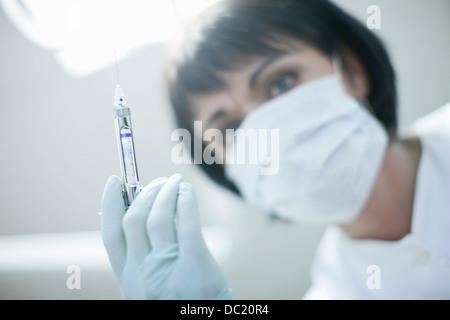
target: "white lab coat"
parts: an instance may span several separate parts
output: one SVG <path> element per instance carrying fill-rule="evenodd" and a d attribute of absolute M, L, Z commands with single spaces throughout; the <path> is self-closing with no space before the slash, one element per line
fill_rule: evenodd
<path fill-rule="evenodd" d="M 450 299 L 450 103 L 416 122 L 412 127 L 421 140 L 422 150 L 418 171 L 412 217 L 411 233 L 398 241 L 365 240 L 356 240 L 349 237 L 336 226 L 328 227 L 320 243 L 311 268 L 311 287 L 303 299 Z"/>

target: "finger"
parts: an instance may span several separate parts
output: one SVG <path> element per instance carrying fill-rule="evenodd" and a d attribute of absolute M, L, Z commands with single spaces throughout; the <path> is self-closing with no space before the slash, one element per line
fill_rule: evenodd
<path fill-rule="evenodd" d="M 128 249 L 136 258 L 138 262 L 142 262 L 151 250 L 151 243 L 150 243 L 147 235 L 146 224 L 147 219 L 153 205 L 155 199 L 167 179 L 166 177 L 155 179 L 142 190 L 132 203 L 123 221 L 123 227 L 125 234 Z"/>
<path fill-rule="evenodd" d="M 153 250 L 163 250 L 176 242 L 175 215 L 179 184 L 182 182 L 182 178 L 179 174 L 175 174 L 168 179 L 156 198 L 152 209 L 147 221 L 147 230 Z"/>
<path fill-rule="evenodd" d="M 122 191 L 122 180 L 116 176 L 111 176 L 108 180 L 105 186 L 102 201 L 102 218 L 101 222 L 102 238 L 106 250 L 111 264 L 114 271 L 118 277 L 121 273 L 126 259 L 126 248 L 125 237 L 122 228 L 122 220 L 126 210 L 125 207 Z"/>
<path fill-rule="evenodd" d="M 187 247 L 197 246 L 204 243 L 201 231 L 201 225 L 198 210 L 198 206 L 195 191 L 191 184 L 183 181 L 180 185 L 178 194 L 177 209 L 178 230 L 177 232 L 180 248 Z M 194 250 L 197 247 L 193 247 Z"/>

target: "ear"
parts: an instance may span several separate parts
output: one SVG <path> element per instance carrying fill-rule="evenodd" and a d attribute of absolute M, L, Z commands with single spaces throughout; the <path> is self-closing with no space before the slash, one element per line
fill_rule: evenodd
<path fill-rule="evenodd" d="M 369 96 L 371 84 L 366 69 L 357 55 L 347 46 L 343 45 L 341 48 L 342 55 L 343 73 L 349 88 L 348 88 L 353 97 L 360 101 L 364 100 Z"/>

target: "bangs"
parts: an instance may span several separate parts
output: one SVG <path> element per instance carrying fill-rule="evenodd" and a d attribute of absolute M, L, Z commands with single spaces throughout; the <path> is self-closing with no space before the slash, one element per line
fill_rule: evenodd
<path fill-rule="evenodd" d="M 236 15 L 231 16 L 227 14 L 226 10 L 209 10 L 203 14 L 207 18 L 201 19 L 202 23 L 191 26 L 185 33 L 177 46 L 171 49 L 175 57 L 172 62 L 176 71 L 172 75 L 172 83 L 177 83 L 179 93 L 190 94 L 203 94 L 225 89 L 227 84 L 217 75 L 221 71 L 233 71 L 237 70 L 256 57 L 269 57 L 279 55 L 286 52 L 276 45 L 280 43 L 280 37 L 275 35 L 274 28 L 258 19 L 245 19 Z"/>

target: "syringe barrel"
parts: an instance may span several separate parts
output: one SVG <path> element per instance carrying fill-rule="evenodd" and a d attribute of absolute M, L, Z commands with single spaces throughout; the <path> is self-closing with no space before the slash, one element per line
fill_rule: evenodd
<path fill-rule="evenodd" d="M 115 107 L 113 111 L 113 115 L 115 123 L 117 142 L 121 167 L 122 176 L 124 185 L 124 198 L 126 206 L 129 207 L 140 189 L 138 173 L 136 163 L 133 134 L 131 119 L 130 108 L 126 106 Z"/>

